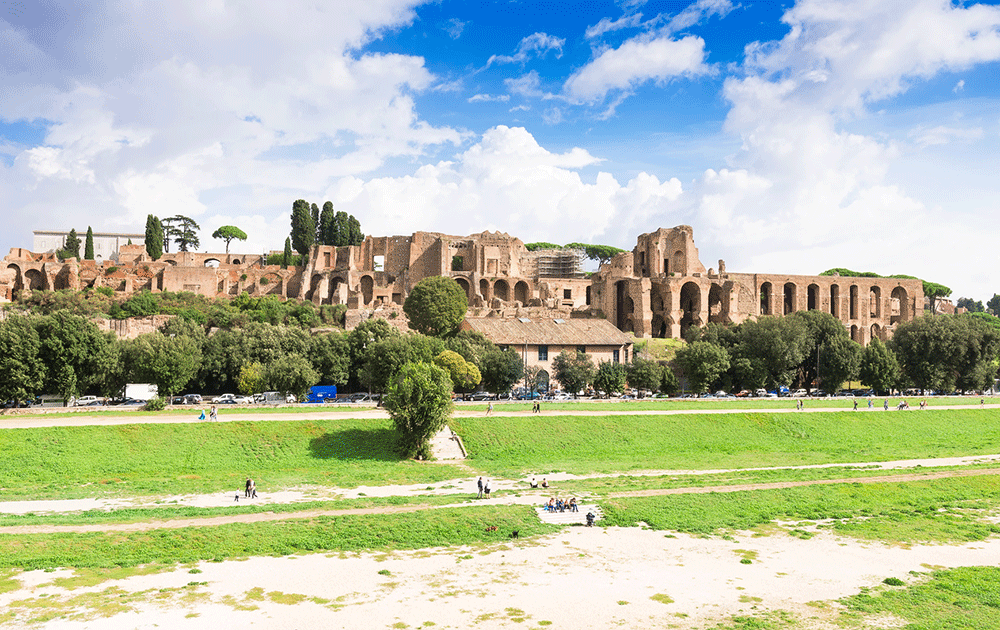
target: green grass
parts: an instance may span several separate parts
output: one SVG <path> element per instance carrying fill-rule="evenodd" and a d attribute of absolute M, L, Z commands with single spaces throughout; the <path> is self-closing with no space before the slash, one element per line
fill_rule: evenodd
<path fill-rule="evenodd" d="M 53 567 L 104 567 L 186 563 L 198 561 L 318 552 L 351 552 L 406 549 L 508 542 L 511 530 L 518 530 L 522 539 L 555 531 L 559 527 L 539 522 L 532 508 L 523 506 L 484 506 L 459 509 L 451 508 L 416 513 L 353 515 L 272 522 L 136 532 L 100 532 L 81 534 L 0 535 L 0 568 L 43 569 Z M 491 525 L 497 526 L 497 531 L 485 531 Z"/>
<path fill-rule="evenodd" d="M 560 471 L 576 473 L 609 472 L 651 469 L 692 469 L 739 468 L 878 461 L 919 458 L 990 454 L 1000 452 L 1000 425 L 993 410 L 965 409 L 901 413 L 866 413 L 844 412 L 818 413 L 769 413 L 689 414 L 666 416 L 532 416 L 519 418 L 485 417 L 452 418 L 451 426 L 460 434 L 472 458 L 469 463 L 493 475 L 515 476 Z"/>
<path fill-rule="evenodd" d="M 841 616 L 841 625 L 845 627 L 869 627 L 862 622 L 865 616 L 890 614 L 910 622 L 904 627 L 914 630 L 943 630 L 948 629 L 983 630 L 1000 628 L 997 612 L 1000 607 L 1000 567 L 964 567 L 934 572 L 925 580 L 906 588 L 884 587 L 839 600 L 849 611 Z"/>
<path fill-rule="evenodd" d="M 396 453 L 396 434 L 389 419 L 318 420 L 176 424 L 151 424 L 13 429 L 0 432 L 0 481 L 5 499 L 31 499 L 173 494 L 238 491 L 248 475 L 254 477 L 261 492 L 288 487 L 314 484 L 339 487 L 403 483 L 424 484 L 462 476 L 468 473 L 454 466 L 401 460 Z"/>
<path fill-rule="evenodd" d="M 609 499 L 600 503 L 604 514 L 603 525 L 632 527 L 641 520 L 654 529 L 700 534 L 712 534 L 730 530 L 749 530 L 778 520 L 789 521 L 834 521 L 826 525 L 839 533 L 859 538 L 899 543 L 975 541 L 1000 533 L 1000 527 L 981 520 L 982 513 L 1000 508 L 1000 478 L 991 475 L 912 482 L 860 484 L 851 483 L 768 490 Z"/>

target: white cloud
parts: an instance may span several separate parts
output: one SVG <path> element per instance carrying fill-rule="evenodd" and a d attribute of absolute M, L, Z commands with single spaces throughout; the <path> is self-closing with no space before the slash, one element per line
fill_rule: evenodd
<path fill-rule="evenodd" d="M 301 0 L 255 4 L 252 10 L 238 4 L 184 0 L 167 3 L 125 3 L 97 0 L 58 39 L 43 30 L 12 29 L 0 20 L 0 120 L 44 120 L 52 122 L 42 147 L 22 147 L 13 157 L 13 164 L 0 170 L 0 191 L 17 218 L 5 230 L 10 245 L 23 245 L 33 229 L 66 226 L 72 213 L 100 229 L 142 229 L 146 214 L 188 214 L 203 220 L 208 208 L 203 198 L 234 187 L 246 191 L 240 206 L 222 211 L 213 205 L 214 216 L 250 217 L 274 215 L 274 204 L 283 209 L 296 197 L 315 198 L 339 177 L 372 171 L 393 157 L 417 158 L 442 145 L 460 145 L 468 135 L 462 130 L 431 125 L 417 114 L 414 94 L 449 88 L 427 69 L 421 56 L 358 52 L 386 31 L 410 24 L 417 0 L 376 0 L 330 4 Z M 245 228 L 251 238 L 246 246 L 262 248 L 275 237 L 273 232 L 257 233 Z M 204 225 L 209 234 L 218 226 Z"/>
<path fill-rule="evenodd" d="M 964 90 L 965 82 L 964 80 L 959 80 L 956 84 L 953 89 L 953 92 L 957 93 L 962 91 Z"/>
<path fill-rule="evenodd" d="M 505 102 L 509 101 L 510 95 L 499 95 L 477 94 L 466 100 L 471 103 L 478 102 L 493 102 L 491 101 Z"/>
<path fill-rule="evenodd" d="M 529 235 L 533 239 L 561 242 L 588 241 L 608 232 L 645 226 L 648 217 L 665 213 L 683 192 L 678 179 L 661 182 L 654 176 L 643 172 L 622 186 L 610 173 L 599 172 L 586 182 L 578 170 L 595 166 L 602 161 L 579 147 L 560 154 L 544 149 L 526 129 L 500 126 L 485 132 L 480 141 L 451 161 L 422 166 L 410 176 L 368 179 L 344 177 L 329 192 L 336 206 L 358 216 L 372 217 L 366 222 L 366 229 L 379 234 L 403 234 L 417 230 L 433 230 L 460 235 L 496 229 L 516 235 Z"/>
<path fill-rule="evenodd" d="M 527 97 L 544 97 L 545 95 L 541 88 L 541 80 L 537 71 L 533 70 L 519 77 L 505 79 L 504 84 L 511 93 Z"/>
<path fill-rule="evenodd" d="M 602 52 L 592 61 L 573 74 L 564 84 L 564 91 L 570 98 L 582 102 L 593 102 L 601 100 L 612 90 L 628 90 L 650 80 L 663 81 L 674 77 L 702 75 L 712 71 L 705 63 L 705 43 L 702 38 L 688 35 L 676 41 L 668 36 L 654 37 L 644 35 L 628 40 L 617 49 L 611 48 Z"/>
<path fill-rule="evenodd" d="M 642 13 L 634 13 L 636 14 L 626 15 L 616 20 L 612 20 L 606 17 L 601 19 L 596 25 L 586 27 L 585 36 L 588 39 L 592 39 L 600 36 L 608 32 L 611 32 L 626 28 L 634 28 L 639 26 L 642 22 Z"/>
<path fill-rule="evenodd" d="M 514 63 L 525 64 L 533 56 L 543 57 L 551 50 L 556 51 L 556 57 L 562 57 L 562 48 L 565 43 L 565 39 L 551 36 L 541 32 L 537 32 L 522 39 L 514 55 L 492 55 L 486 64 L 487 68 L 496 63 L 501 64 Z"/>
<path fill-rule="evenodd" d="M 972 128 L 960 128 L 941 125 L 928 129 L 919 127 L 911 131 L 909 135 L 917 145 L 923 148 L 928 146 L 948 144 L 954 141 L 967 142 L 977 140 L 983 137 L 984 133 L 983 129 L 978 127 Z"/>
<path fill-rule="evenodd" d="M 452 19 L 448 20 L 442 28 L 453 39 L 458 39 L 461 35 L 467 23 L 453 17 Z"/>

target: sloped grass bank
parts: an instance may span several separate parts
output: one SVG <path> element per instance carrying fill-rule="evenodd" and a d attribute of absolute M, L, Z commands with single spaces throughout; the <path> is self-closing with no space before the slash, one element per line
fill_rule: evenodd
<path fill-rule="evenodd" d="M 540 523 L 532 508 L 523 506 L 485 506 L 460 509 L 450 508 L 398 514 L 351 515 L 247 524 L 236 523 L 218 526 L 136 532 L 108 532 L 77 534 L 0 535 L 0 567 L 22 568 L 26 570 L 60 567 L 99 567 L 132 566 L 152 563 L 169 564 L 259 556 L 322 552 L 386 551 L 503 542 L 509 540 L 512 530 L 518 530 L 520 539 L 555 531 L 559 527 Z"/>
<path fill-rule="evenodd" d="M 387 418 L 290 421 L 181 424 L 151 424 L 13 429 L 0 432 L 0 482 L 5 500 L 203 493 L 241 490 L 246 476 L 253 476 L 261 492 L 292 486 L 315 484 L 340 487 L 409 483 L 430 483 L 464 475 L 457 467 L 402 460 L 396 453 L 396 434 Z"/>
<path fill-rule="evenodd" d="M 450 425 L 460 434 L 470 455 L 472 464 L 492 474 L 514 476 L 559 471 L 581 474 L 595 472 L 623 472 L 632 470 L 741 468 L 836 463 L 848 463 L 1000 453 L 1000 423 L 994 410 L 964 409 L 899 412 L 764 413 L 692 414 L 669 416 L 558 416 L 518 418 L 488 417 L 453 418 Z"/>
<path fill-rule="evenodd" d="M 924 630 L 954 628 L 966 630 L 994 630 L 1000 627 L 1000 620 L 997 615 L 1000 604 L 1000 567 L 961 567 L 953 569 L 933 571 L 927 579 L 906 587 L 881 587 L 875 592 L 870 591 L 840 600 L 849 610 L 841 615 L 840 624 L 844 627 L 871 627 L 863 622 L 866 617 L 889 614 L 910 623 L 904 627 Z"/>
<path fill-rule="evenodd" d="M 713 534 L 734 530 L 748 530 L 777 521 L 833 521 L 821 525 L 842 534 L 863 539 L 899 543 L 977 541 L 1000 533 L 1000 525 L 989 523 L 981 517 L 986 513 L 1000 509 L 1000 478 L 992 475 L 910 482 L 860 484 L 852 483 L 758 491 L 740 491 L 729 493 L 695 494 L 610 499 L 601 503 L 605 518 L 602 524 L 630 527 L 642 522 L 655 529 L 697 534 Z"/>

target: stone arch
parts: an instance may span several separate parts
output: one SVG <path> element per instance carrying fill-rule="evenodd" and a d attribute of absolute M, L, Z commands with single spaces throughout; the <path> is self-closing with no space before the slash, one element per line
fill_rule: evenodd
<path fill-rule="evenodd" d="M 466 278 L 458 277 L 454 279 L 459 286 L 460 286 L 465 293 L 467 298 L 467 304 L 471 301 L 470 290 L 470 286 L 468 281 Z"/>
<path fill-rule="evenodd" d="M 240 259 L 236 258 L 234 258 L 231 264 L 237 265 L 241 264 L 241 263 Z"/>
<path fill-rule="evenodd" d="M 807 286 L 807 310 L 818 310 L 820 302 L 820 291 L 819 286 L 814 283 Z"/>
<path fill-rule="evenodd" d="M 769 282 L 765 282 L 761 284 L 759 293 L 760 299 L 760 315 L 766 315 L 773 314 L 773 285 Z"/>
<path fill-rule="evenodd" d="M 700 318 L 701 307 L 701 291 L 699 286 L 693 282 L 688 282 L 681 287 L 680 298 L 681 309 L 683 313 L 680 324 L 681 328 L 681 336 L 684 337 L 688 329 L 692 326 L 700 327 L 703 323 Z"/>
<path fill-rule="evenodd" d="M 859 287 L 856 285 L 851 285 L 849 299 L 849 319 L 853 320 L 858 318 L 859 310 L 858 304 L 859 296 Z"/>
<path fill-rule="evenodd" d="M 661 312 L 666 311 L 669 304 L 668 300 L 664 297 L 663 293 L 659 287 L 654 287 L 651 292 L 650 302 L 652 312 Z"/>
<path fill-rule="evenodd" d="M 516 283 L 514 289 L 514 299 L 524 305 L 526 305 L 530 296 L 530 291 L 527 283 L 522 280 Z"/>
<path fill-rule="evenodd" d="M 651 322 L 651 333 L 654 338 L 668 338 L 670 330 L 667 317 L 662 314 L 658 313 L 653 315 Z"/>
<path fill-rule="evenodd" d="M 538 371 L 536 383 L 537 383 L 537 387 L 536 391 L 547 392 L 550 386 L 550 376 L 548 370 L 542 369 Z"/>
<path fill-rule="evenodd" d="M 204 266 L 210 268 L 218 268 L 221 263 L 218 259 L 213 258 L 209 258 L 204 261 Z"/>
<path fill-rule="evenodd" d="M 40 270 L 34 269 L 29 269 L 24 272 L 23 277 L 24 288 L 30 290 L 40 290 L 44 289 L 46 284 L 45 275 Z"/>
<path fill-rule="evenodd" d="M 482 297 L 484 301 L 488 301 L 491 296 L 490 285 L 489 281 L 485 279 L 481 279 L 479 283 L 479 292 Z"/>
<path fill-rule="evenodd" d="M 588 306 L 592 305 L 591 304 L 591 285 L 587 285 L 585 288 L 585 304 Z"/>
<path fill-rule="evenodd" d="M 360 284 L 363 304 L 367 305 L 371 303 L 373 298 L 374 280 L 371 275 L 365 275 L 361 277 Z"/>
<path fill-rule="evenodd" d="M 13 263 L 8 265 L 7 269 L 13 269 L 15 274 L 11 294 L 11 299 L 16 299 L 24 288 L 23 279 L 20 267 Z"/>
<path fill-rule="evenodd" d="M 909 321 L 911 317 L 908 299 L 908 294 L 905 288 L 898 286 L 891 292 L 891 298 L 894 304 L 893 313 L 890 319 L 890 324 L 896 324 L 900 322 Z M 895 305 L 898 301 L 898 314 L 896 314 L 897 310 Z"/>
<path fill-rule="evenodd" d="M 162 261 L 172 266 L 177 266 L 177 262 L 175 260 L 169 259 L 165 259 Z"/>
<path fill-rule="evenodd" d="M 632 330 L 632 323 L 634 307 L 634 302 L 629 295 L 628 285 L 626 281 L 618 281 L 615 283 L 616 309 L 616 325 L 620 330 L 625 331 Z"/>
<path fill-rule="evenodd" d="M 835 317 L 840 318 L 841 315 L 840 310 L 840 290 L 839 285 L 833 284 L 830 288 L 830 313 Z"/>
<path fill-rule="evenodd" d="M 869 316 L 872 318 L 882 318 L 881 293 L 881 288 L 877 286 L 871 286 L 869 292 Z"/>
<path fill-rule="evenodd" d="M 55 276 L 53 279 L 53 290 L 62 290 L 70 288 L 70 269 L 69 265 L 64 265 Z"/>
<path fill-rule="evenodd" d="M 885 341 L 885 328 L 880 326 L 876 323 L 871 325 L 870 332 L 871 334 L 870 339 L 874 340 L 876 338 L 882 341 Z"/>
<path fill-rule="evenodd" d="M 860 328 L 856 325 L 852 325 L 850 331 L 850 335 L 852 340 L 858 343 L 861 343 L 861 333 Z"/>
<path fill-rule="evenodd" d="M 510 291 L 508 283 L 505 280 L 501 279 L 495 282 L 493 288 L 494 296 L 503 301 L 508 301 L 510 298 Z"/>
<path fill-rule="evenodd" d="M 791 282 L 785 282 L 783 289 L 783 313 L 787 315 L 796 311 L 797 309 L 797 285 Z"/>
<path fill-rule="evenodd" d="M 306 300 L 310 301 L 317 297 L 317 291 L 318 291 L 323 278 L 322 274 L 314 274 L 311 279 L 309 288 L 308 292 L 306 296 Z"/>
<path fill-rule="evenodd" d="M 340 285 L 345 284 L 346 280 L 339 276 L 331 276 L 329 279 L 328 295 L 330 304 L 340 303 L 339 298 L 339 289 Z"/>
<path fill-rule="evenodd" d="M 728 315 L 724 299 L 725 295 L 723 289 L 719 284 L 713 283 L 709 289 L 708 304 L 708 316 L 709 322 L 723 323 L 727 321 Z"/>

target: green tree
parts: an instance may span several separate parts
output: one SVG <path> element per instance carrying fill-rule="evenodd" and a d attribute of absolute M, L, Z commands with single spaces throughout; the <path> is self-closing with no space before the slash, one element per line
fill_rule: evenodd
<path fill-rule="evenodd" d="M 315 240 L 316 225 L 312 218 L 309 205 L 305 200 L 299 199 L 293 203 L 291 218 L 291 245 L 304 259 L 308 258 L 310 250 Z"/>
<path fill-rule="evenodd" d="M 306 397 L 310 388 L 318 383 L 320 376 L 312 367 L 309 361 L 303 356 L 296 354 L 287 354 L 277 359 L 267 367 L 267 383 L 271 388 L 284 394 L 291 394 L 303 401 Z"/>
<path fill-rule="evenodd" d="M 169 397 L 180 392 L 197 375 L 202 356 L 197 344 L 192 338 L 184 336 L 168 337 L 158 331 L 151 333 L 147 333 L 125 343 L 124 350 L 124 359 L 126 370 L 131 382 L 147 382 L 157 384 L 160 395 Z"/>
<path fill-rule="evenodd" d="M 350 357 L 350 364 L 348 389 L 355 392 L 361 385 L 361 379 L 368 348 L 385 338 L 400 336 L 400 332 L 383 318 L 370 318 L 360 323 L 347 334 L 347 338 Z"/>
<path fill-rule="evenodd" d="M 563 247 L 555 243 L 543 242 L 534 242 L 532 243 L 526 243 L 525 248 L 529 251 L 533 251 L 553 249 L 557 250 Z"/>
<path fill-rule="evenodd" d="M 38 334 L 27 317 L 12 315 L 0 323 L 0 401 L 12 400 L 17 401 L 27 401 L 42 393 L 45 376 L 45 366 L 39 356 L 41 343 Z"/>
<path fill-rule="evenodd" d="M 451 336 L 456 333 L 465 316 L 468 306 L 466 293 L 455 280 L 444 276 L 430 276 L 417 283 L 404 302 L 403 309 L 409 320 L 410 327 L 423 334 L 439 337 Z"/>
<path fill-rule="evenodd" d="M 989 312 L 995 316 L 1000 316 L 1000 294 L 995 293 L 991 299 L 986 302 L 986 307 Z"/>
<path fill-rule="evenodd" d="M 402 366 L 411 362 L 420 362 L 431 363 L 438 354 L 445 350 L 444 344 L 440 339 L 419 335 L 397 335 L 387 337 L 370 345 L 365 351 L 360 376 L 361 384 L 368 387 L 371 392 L 384 393 L 395 375 Z"/>
<path fill-rule="evenodd" d="M 600 361 L 597 366 L 593 381 L 594 388 L 608 397 L 614 392 L 622 392 L 628 377 L 628 370 L 624 364 L 608 361 Z"/>
<path fill-rule="evenodd" d="M 960 348 L 959 342 L 955 337 L 956 330 L 949 315 L 939 317 L 920 317 L 901 324 L 897 327 L 890 345 L 899 362 L 903 381 L 923 390 L 932 389 L 951 391 L 955 386 L 955 376 L 951 369 Z"/>
<path fill-rule="evenodd" d="M 75 229 L 71 229 L 65 241 L 63 250 L 66 254 L 66 257 L 73 257 L 79 259 L 80 257 L 80 249 L 81 243 L 79 238 Z"/>
<path fill-rule="evenodd" d="M 744 372 L 744 377 L 761 378 L 768 389 L 791 384 L 799 367 L 814 348 L 810 346 L 810 337 L 804 321 L 801 317 L 763 317 L 755 321 L 746 321 L 739 325 L 736 331 L 731 355 L 734 360 L 745 359 L 740 364 Z"/>
<path fill-rule="evenodd" d="M 494 349 L 481 355 L 479 366 L 482 376 L 482 383 L 485 390 L 495 395 L 500 395 L 509 393 L 513 387 L 524 375 L 524 365 L 520 356 L 511 348 L 504 350 L 494 347 Z"/>
<path fill-rule="evenodd" d="M 318 244 L 330 246 L 335 245 L 336 236 L 334 230 L 335 211 L 332 202 L 326 201 L 322 208 L 318 228 Z"/>
<path fill-rule="evenodd" d="M 676 360 L 690 383 L 692 390 L 696 392 L 703 392 L 729 369 L 730 363 L 728 354 L 725 349 L 713 344 L 702 341 L 695 341 L 679 349 L 676 354 Z"/>
<path fill-rule="evenodd" d="M 360 221 L 352 215 L 349 215 L 347 223 L 348 233 L 348 245 L 361 245 L 364 240 L 364 235 L 362 231 Z"/>
<path fill-rule="evenodd" d="M 845 381 L 852 380 L 858 376 L 864 349 L 846 335 L 831 337 L 820 346 L 819 357 L 820 367 L 819 371 L 820 385 L 827 393 L 835 393 Z"/>
<path fill-rule="evenodd" d="M 949 296 L 953 291 L 948 287 L 940 284 L 924 281 L 923 282 L 923 290 L 925 297 L 929 298 L 929 305 L 931 314 L 936 313 L 936 303 L 938 299 Z"/>
<path fill-rule="evenodd" d="M 330 385 L 344 385 L 348 383 L 350 367 L 350 348 L 347 336 L 336 332 L 314 336 L 309 339 L 308 357 L 313 367 L 320 375 L 320 383 Z"/>
<path fill-rule="evenodd" d="M 113 346 L 118 343 L 112 333 L 101 333 L 92 320 L 63 311 L 56 311 L 50 315 L 32 318 L 31 322 L 40 340 L 38 355 L 45 367 L 46 378 L 43 387 L 48 391 L 63 393 L 69 392 L 73 397 L 92 390 L 107 394 L 117 393 L 113 387 L 118 381 L 112 377 L 119 368 Z M 67 368 L 73 372 L 73 378 L 69 379 L 63 368 Z M 72 391 L 65 389 L 68 383 L 72 383 Z"/>
<path fill-rule="evenodd" d="M 434 357 L 434 364 L 448 372 L 455 390 L 465 392 L 470 391 L 476 387 L 482 380 L 481 374 L 476 365 L 466 360 L 458 353 L 450 350 L 446 350 Z"/>
<path fill-rule="evenodd" d="M 291 242 L 290 238 L 286 238 L 283 255 L 281 267 L 287 269 L 293 258 Z"/>
<path fill-rule="evenodd" d="M 430 458 L 429 440 L 445 426 L 453 407 L 451 399 L 452 384 L 446 371 L 430 363 L 415 362 L 405 364 L 395 376 L 385 397 L 385 404 L 399 435 L 399 448 L 404 457 Z"/>
<path fill-rule="evenodd" d="M 266 373 L 263 365 L 257 362 L 251 362 L 243 365 L 240 371 L 239 376 L 236 382 L 238 391 L 246 396 L 263 392 L 266 381 Z"/>
<path fill-rule="evenodd" d="M 216 239 L 221 239 L 226 241 L 226 254 L 229 254 L 230 241 L 235 240 L 245 241 L 247 238 L 247 234 L 236 226 L 226 225 L 218 228 L 213 232 L 212 237 Z"/>
<path fill-rule="evenodd" d="M 956 302 L 956 307 L 960 308 L 964 308 L 969 312 L 984 312 L 985 308 L 982 301 L 977 301 L 971 298 L 960 297 Z"/>
<path fill-rule="evenodd" d="M 154 261 L 159 259 L 164 254 L 164 229 L 159 219 L 150 213 L 147 217 L 145 231 L 145 247 L 148 254 Z"/>
<path fill-rule="evenodd" d="M 178 246 L 180 251 L 184 252 L 189 251 L 189 248 L 197 249 L 200 245 L 200 240 L 196 231 L 201 227 L 192 219 L 182 215 L 177 215 L 160 221 L 164 227 L 165 244 L 172 239 Z"/>
<path fill-rule="evenodd" d="M 311 217 L 313 226 L 316 231 L 314 234 L 314 244 L 320 244 L 320 237 L 318 233 L 318 229 L 320 224 L 320 210 L 317 204 L 313 203 L 310 206 L 310 217 Z"/>
<path fill-rule="evenodd" d="M 798 367 L 800 379 L 807 389 L 811 389 L 812 383 L 818 379 L 820 375 L 817 371 L 819 366 L 819 357 L 826 356 L 824 366 L 822 377 L 838 379 L 840 375 L 836 373 L 837 369 L 852 364 L 854 355 L 860 356 L 860 346 L 855 349 L 842 342 L 850 340 L 843 323 L 831 314 L 818 310 L 807 310 L 794 312 L 788 317 L 797 318 L 804 323 L 807 337 L 803 342 L 803 357 Z M 854 375 L 849 371 L 846 378 L 842 378 L 838 384 Z M 830 393 L 830 384 L 826 383 L 822 386 Z"/>
<path fill-rule="evenodd" d="M 655 361 L 641 356 L 634 356 L 632 363 L 628 365 L 628 382 L 630 386 L 640 391 L 640 395 L 643 390 L 656 391 L 659 387 L 662 380 L 662 372 L 663 368 Z"/>
<path fill-rule="evenodd" d="M 95 260 L 93 230 L 89 225 L 88 227 L 85 239 L 84 255 L 84 259 L 89 260 Z"/>
<path fill-rule="evenodd" d="M 900 369 L 894 353 L 884 344 L 878 338 L 874 338 L 868 346 L 864 349 L 859 369 L 859 377 L 862 383 L 873 389 L 880 395 L 887 393 L 896 383 L 900 377 Z"/>
<path fill-rule="evenodd" d="M 659 388 L 659 392 L 669 395 L 675 395 L 680 389 L 678 378 L 672 369 L 668 366 L 663 366 L 662 375 L 662 379 Z"/>
<path fill-rule="evenodd" d="M 563 390 L 574 395 L 588 387 L 593 381 L 596 370 L 590 355 L 579 352 L 569 352 L 564 350 L 552 360 L 553 377 L 562 385 Z"/>

